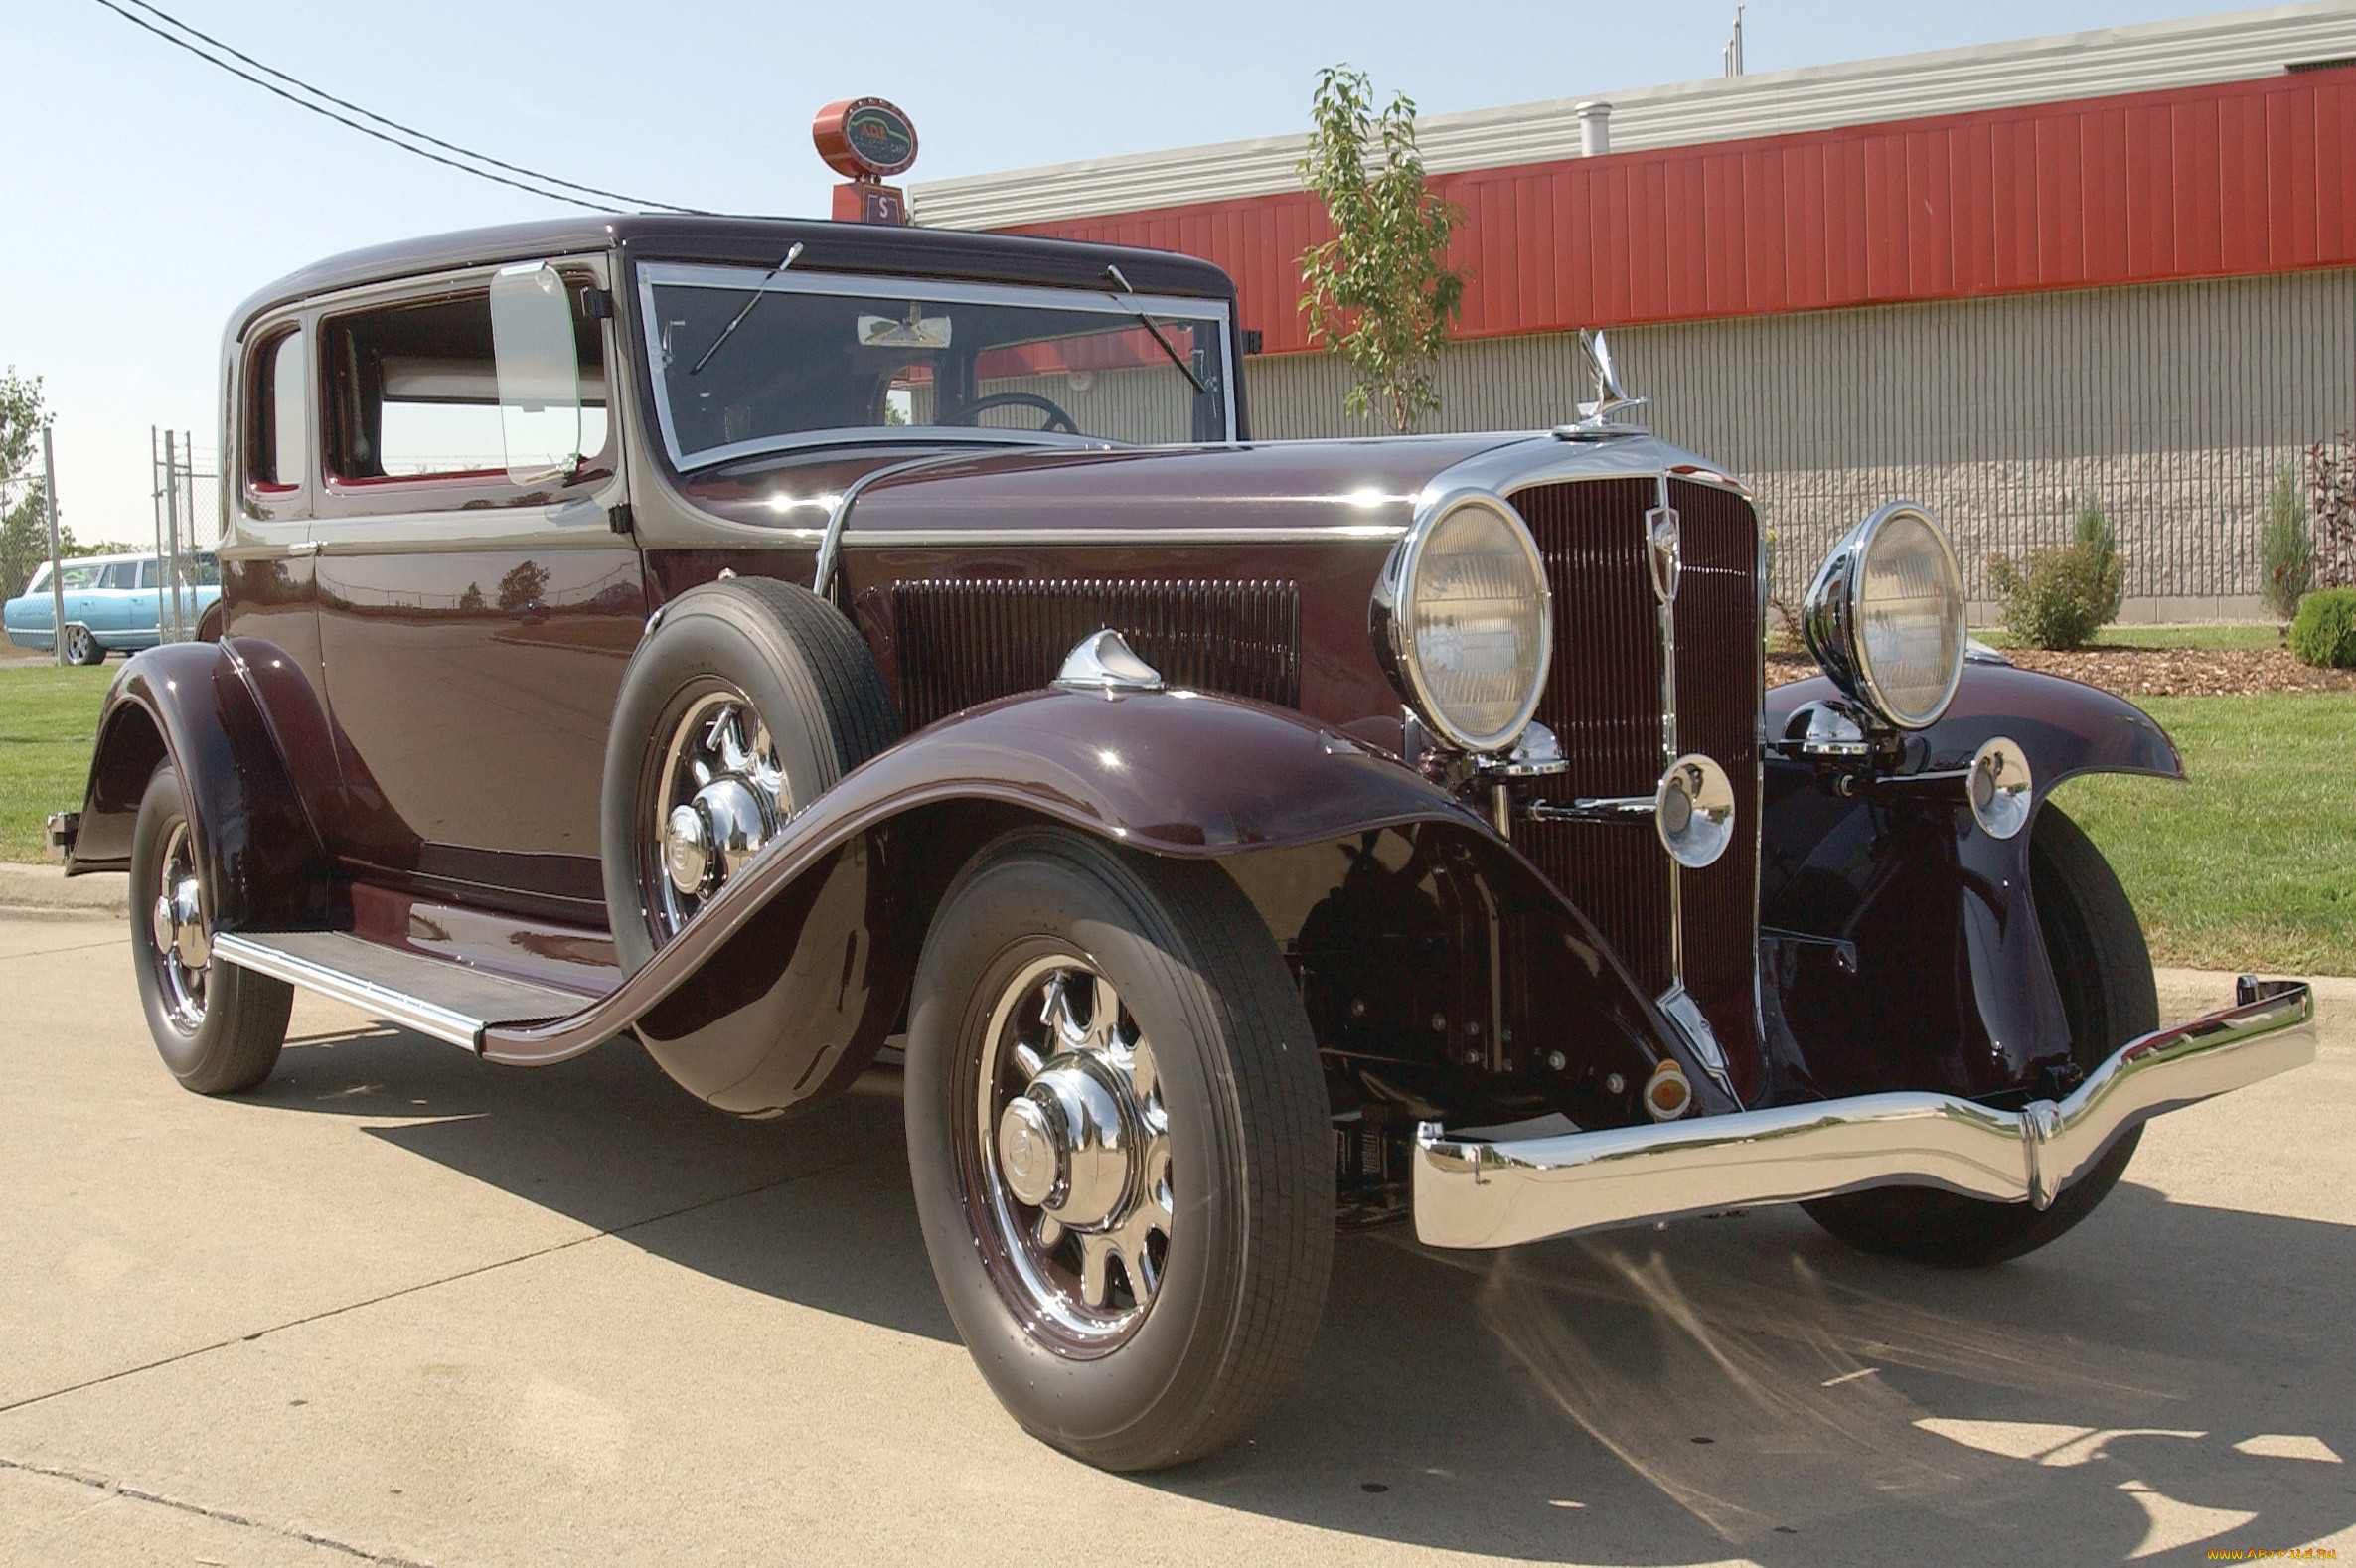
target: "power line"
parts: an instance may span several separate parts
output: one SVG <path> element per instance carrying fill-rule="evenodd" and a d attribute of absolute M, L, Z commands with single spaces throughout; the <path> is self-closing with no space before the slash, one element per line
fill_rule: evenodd
<path fill-rule="evenodd" d="M 637 198 L 544 174 L 482 154 L 382 116 L 258 61 L 181 21 L 144 0 L 126 0 L 171 27 L 254 69 L 251 73 L 133 13 L 115 0 L 94 0 L 99 5 L 166 42 L 292 104 L 385 143 L 446 167 L 537 196 L 610 214 L 620 210 L 567 193 L 578 192 L 635 207 L 701 216 L 702 210 Z M 394 136 L 321 104 L 332 104 L 399 134 Z M 252 73 L 257 71 L 311 96 L 300 96 Z M 459 156 L 450 158 L 413 143 L 420 141 Z M 495 173 L 493 169 L 509 171 L 539 185 Z"/>

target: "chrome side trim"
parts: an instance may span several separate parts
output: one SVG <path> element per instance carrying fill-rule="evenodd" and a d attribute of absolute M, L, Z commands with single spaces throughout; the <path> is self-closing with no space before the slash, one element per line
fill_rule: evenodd
<path fill-rule="evenodd" d="M 845 548 L 955 548 L 964 546 L 1235 545 L 1357 542 L 1390 545 L 1405 537 L 1407 526 L 1394 524 L 1335 524 L 1256 528 L 1187 527 L 1183 528 L 1071 527 L 917 529 L 886 526 L 863 529 L 861 536 L 845 541 Z"/>
<path fill-rule="evenodd" d="M 2049 1206 L 2059 1192 L 2096 1164 L 2120 1133 L 2162 1112 L 2228 1092 L 2315 1059 L 2314 998 L 2305 982 L 2260 982 L 2244 977 L 2237 1007 L 2137 1038 L 2111 1055 L 2070 1096 L 2011 1113 L 1941 1093 L 1899 1092 L 1768 1108 L 1649 1127 L 1629 1127 L 1510 1142 L 1450 1139 L 1437 1123 L 1419 1126 L 1413 1160 L 1413 1203 L 1418 1238 L 1427 1245 L 1468 1249 L 1511 1246 L 1576 1232 L 1733 1207 L 1793 1202 L 1898 1183 L 1929 1185 L 1983 1199 Z"/>
<path fill-rule="evenodd" d="M 968 453 L 929 454 L 882 466 L 860 476 L 837 497 L 826 522 L 814 567 L 813 592 L 820 599 L 831 599 L 833 583 L 845 535 L 853 506 L 865 491 L 878 482 L 940 463 L 964 458 Z"/>
<path fill-rule="evenodd" d="M 430 1037 L 480 1052 L 484 1022 L 447 1008 L 253 942 L 235 933 L 217 933 L 212 939 L 212 955 L 242 968 L 310 990 Z"/>

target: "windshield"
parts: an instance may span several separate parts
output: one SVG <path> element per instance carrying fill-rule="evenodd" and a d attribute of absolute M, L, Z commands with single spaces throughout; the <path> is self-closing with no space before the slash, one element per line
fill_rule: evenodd
<path fill-rule="evenodd" d="M 1228 440 L 1232 427 L 1225 302 L 1067 289 L 855 278 L 747 268 L 649 264 L 639 272 L 650 364 L 667 449 L 683 471 L 792 444 L 1027 433 L 1141 444 Z"/>

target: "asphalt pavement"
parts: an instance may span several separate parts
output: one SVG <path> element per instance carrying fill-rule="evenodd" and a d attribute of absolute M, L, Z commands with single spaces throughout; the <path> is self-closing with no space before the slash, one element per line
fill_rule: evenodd
<path fill-rule="evenodd" d="M 2204 1562 L 2218 1549 L 2356 1548 L 2356 1010 L 2343 1009 L 2316 1066 L 2154 1123 L 2121 1187 L 2079 1231 L 2035 1257 L 1985 1273 L 1946 1274 L 1850 1254 L 1793 1210 L 1764 1210 L 1492 1254 L 1436 1254 L 1397 1230 L 1342 1239 L 1324 1331 L 1295 1389 L 1251 1442 L 1186 1471 L 1134 1479 L 1097 1474 L 1022 1436 L 975 1374 L 937 1299 L 911 1208 L 896 1098 L 883 1087 L 795 1122 L 739 1123 L 692 1102 L 626 1041 L 554 1069 L 507 1070 L 305 997 L 277 1074 L 254 1095 L 214 1101 L 181 1092 L 155 1058 L 139 1017 L 119 916 L 57 910 L 0 919 L 0 1564 L 33 1564 L 1059 1563 L 1526 1562 L 1760 1565 Z M 2190 1009 L 2224 981 L 2170 976 L 2170 1001 Z"/>

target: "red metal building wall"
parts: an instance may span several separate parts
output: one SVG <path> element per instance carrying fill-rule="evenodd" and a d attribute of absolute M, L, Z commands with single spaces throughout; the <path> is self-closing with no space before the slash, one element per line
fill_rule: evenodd
<path fill-rule="evenodd" d="M 1435 176 L 1434 188 L 1466 210 L 1452 257 L 1472 270 L 1459 336 L 1472 337 L 2356 265 L 2356 66 L 2245 81 Z M 1220 263 L 1239 283 L 1244 326 L 1263 330 L 1269 353 L 1308 348 L 1298 309 L 1301 251 L 1328 235 L 1321 203 L 1301 192 L 1028 226 L 1017 232 L 1181 250 Z"/>

